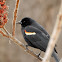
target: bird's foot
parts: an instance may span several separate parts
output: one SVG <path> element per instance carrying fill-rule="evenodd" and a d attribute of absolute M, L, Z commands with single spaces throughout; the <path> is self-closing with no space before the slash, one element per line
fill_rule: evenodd
<path fill-rule="evenodd" d="M 28 45 L 26 45 L 26 50 L 28 50 Z"/>
<path fill-rule="evenodd" d="M 25 51 L 29 50 L 28 49 L 28 45 L 26 45 L 26 50 Z"/>
<path fill-rule="evenodd" d="M 40 55 L 41 54 L 36 55 L 39 57 Z"/>
<path fill-rule="evenodd" d="M 41 53 L 41 50 L 40 52 L 37 56 L 39 57 Z"/>

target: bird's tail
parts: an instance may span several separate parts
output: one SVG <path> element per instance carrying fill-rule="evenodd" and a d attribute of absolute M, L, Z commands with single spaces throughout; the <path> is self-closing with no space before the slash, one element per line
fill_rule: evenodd
<path fill-rule="evenodd" d="M 56 52 L 54 51 L 52 55 L 55 59 L 56 61 L 57 62 L 61 61 L 60 60 Z"/>

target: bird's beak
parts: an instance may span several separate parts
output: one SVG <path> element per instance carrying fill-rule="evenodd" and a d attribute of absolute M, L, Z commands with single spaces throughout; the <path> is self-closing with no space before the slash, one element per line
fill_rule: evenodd
<path fill-rule="evenodd" d="M 16 22 L 16 24 L 22 24 L 21 21 L 17 21 L 19 22 Z"/>

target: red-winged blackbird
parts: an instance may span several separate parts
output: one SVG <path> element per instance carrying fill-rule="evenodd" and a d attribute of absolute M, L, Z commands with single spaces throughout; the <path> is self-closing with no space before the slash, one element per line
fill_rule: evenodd
<path fill-rule="evenodd" d="M 22 27 L 21 28 L 22 33 L 24 38 L 28 45 L 29 46 L 39 49 L 40 49 L 40 50 L 45 52 L 50 38 L 50 36 L 43 27 L 34 20 L 28 17 L 23 18 L 20 22 L 19 20 L 18 24 L 21 24 Z M 55 58 L 56 62 L 59 62 L 59 59 L 58 58 L 56 49 L 54 47 L 54 50 L 52 54 L 53 57 Z"/>

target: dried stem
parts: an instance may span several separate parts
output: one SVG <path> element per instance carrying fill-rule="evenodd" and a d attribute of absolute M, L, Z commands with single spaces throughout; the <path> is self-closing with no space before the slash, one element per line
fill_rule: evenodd
<path fill-rule="evenodd" d="M 39 57 L 32 51 L 28 49 L 27 51 L 26 48 L 22 42 L 21 42 L 10 34 L 6 29 L 5 27 L 4 29 L 6 33 L 7 31 L 8 35 L 9 36 L 5 35 L 1 30 L 1 34 L 6 37 L 11 39 L 13 41 L 18 45 L 24 49 L 25 51 L 26 49 L 26 52 L 30 54 L 36 58 L 42 61 L 42 59 L 39 55 Z"/>
<path fill-rule="evenodd" d="M 6 33 L 7 35 L 8 33 L 7 31 L 4 26 L 3 29 Z"/>
<path fill-rule="evenodd" d="M 50 60 L 51 54 L 52 54 L 54 47 L 58 39 L 62 27 L 62 3 L 61 3 L 61 7 L 60 8 L 58 16 L 57 17 L 56 23 L 53 32 L 52 32 L 52 35 L 49 42 L 48 47 L 45 54 L 44 59 L 43 59 L 43 62 L 48 62 Z M 62 1 L 61 1 L 62 2 Z"/>
<path fill-rule="evenodd" d="M 14 10 L 14 15 L 13 26 L 13 30 L 12 35 L 15 36 L 15 24 L 17 15 L 17 11 L 19 3 L 19 0 L 17 0 L 16 5 L 15 12 Z"/>
<path fill-rule="evenodd" d="M 4 32 L 0 31 L 1 34 L 6 37 L 9 38 L 9 35 L 8 37 L 5 33 L 4 35 Z"/>

